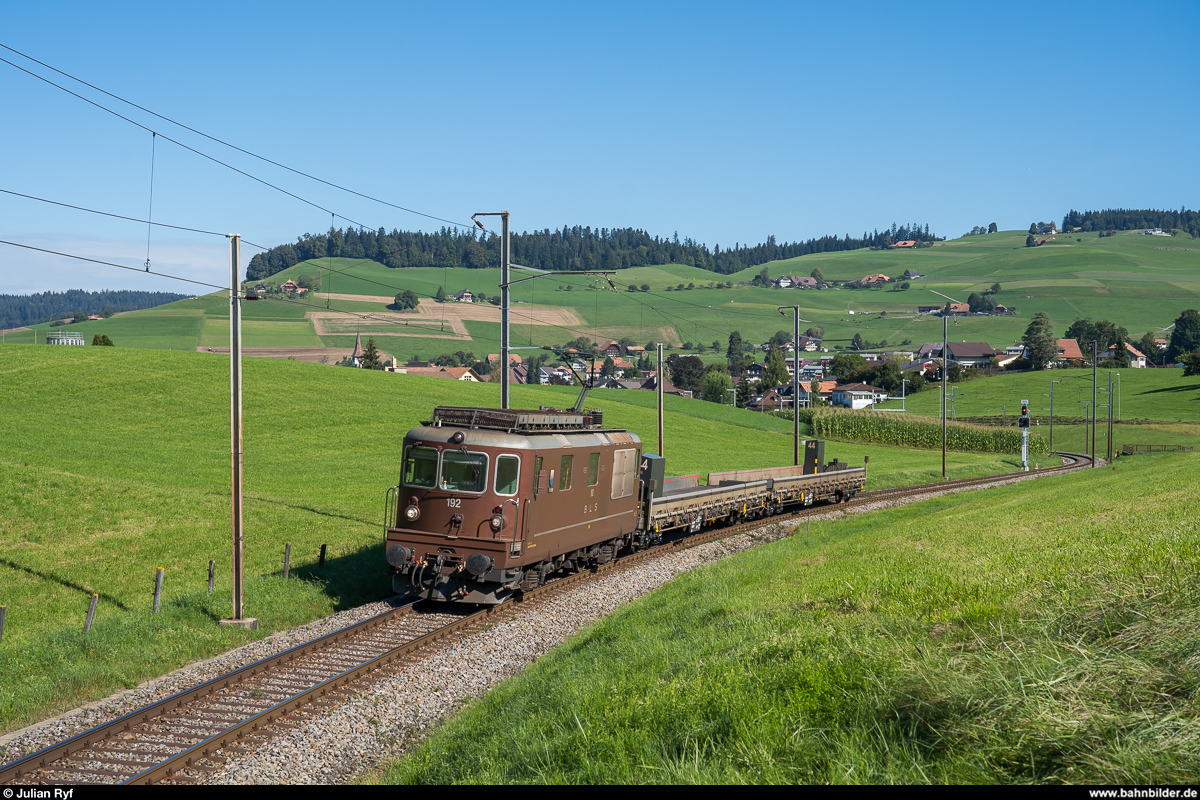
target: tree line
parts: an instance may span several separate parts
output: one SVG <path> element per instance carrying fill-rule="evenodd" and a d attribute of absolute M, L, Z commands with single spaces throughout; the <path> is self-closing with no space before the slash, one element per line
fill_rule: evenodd
<path fill-rule="evenodd" d="M 1072 209 L 1063 218 L 1063 229 L 1067 231 L 1078 228 L 1083 231 L 1136 230 L 1160 228 L 1167 232 L 1176 229 L 1185 231 L 1194 238 L 1200 238 L 1200 212 L 1188 210 L 1182 208 L 1177 211 L 1145 209 L 1107 209 L 1100 211 L 1088 211 L 1080 212 Z"/>
<path fill-rule="evenodd" d="M 924 243 L 938 240 L 927 224 L 893 225 L 858 237 L 830 235 L 791 243 L 779 243 L 774 235 L 756 246 L 737 243 L 731 248 L 709 247 L 690 238 L 652 236 L 644 230 L 631 228 L 595 228 L 578 226 L 512 234 L 512 262 L 547 271 L 594 271 L 667 264 L 683 264 L 726 275 L 767 262 L 816 253 L 885 247 L 905 239 Z M 295 243 L 280 245 L 252 257 L 246 275 L 248 281 L 262 280 L 302 261 L 330 257 L 374 260 L 390 268 L 422 267 L 479 269 L 499 266 L 500 242 L 498 235 L 444 228 L 436 232 L 334 229 L 322 234 L 303 234 Z"/>
<path fill-rule="evenodd" d="M 1153 363 L 1161 365 L 1183 362 L 1187 365 L 1189 358 L 1195 359 L 1200 374 L 1200 311 L 1189 309 L 1177 317 L 1170 333 L 1165 351 L 1159 350 L 1155 331 L 1147 331 L 1138 338 L 1132 338 L 1127 329 L 1108 320 L 1076 319 L 1066 330 L 1063 339 L 1076 339 L 1085 361 L 1091 357 L 1091 342 L 1095 341 L 1097 354 L 1103 353 L 1115 345 L 1113 356 L 1101 361 L 1099 365 L 1116 368 L 1129 366 L 1130 362 L 1126 344 L 1131 345 Z M 1038 312 L 1028 326 L 1023 338 L 1026 351 L 1026 365 L 1034 369 L 1043 369 L 1058 356 L 1058 347 L 1052 320 L 1046 312 Z"/>
<path fill-rule="evenodd" d="M 63 292 L 46 292 L 23 295 L 0 294 L 0 328 L 9 328 L 42 323 L 72 317 L 77 321 L 84 320 L 90 315 L 109 316 L 121 312 L 150 308 L 184 299 L 189 296 L 175 293 L 122 290 L 85 291 L 81 290 L 70 290 Z"/>

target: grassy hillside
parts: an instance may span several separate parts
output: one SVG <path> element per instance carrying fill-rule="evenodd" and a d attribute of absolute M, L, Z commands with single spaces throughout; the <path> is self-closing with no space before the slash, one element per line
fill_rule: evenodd
<path fill-rule="evenodd" d="M 214 621 L 229 613 L 229 416 L 227 358 L 205 353 L 109 348 L 0 346 L 0 488 L 0 604 L 9 608 L 0 654 L 0 731 L 246 641 L 246 632 L 219 629 Z M 383 492 L 397 480 L 399 439 L 437 404 L 498 405 L 498 387 L 266 359 L 246 359 L 244 380 L 247 613 L 263 620 L 260 635 L 388 594 L 380 553 Z M 668 398 L 667 459 L 672 474 L 790 464 L 792 445 L 789 422 L 697 401 Z M 940 473 L 940 454 L 831 442 L 826 456 L 858 464 L 871 454 L 870 486 L 877 487 L 931 480 Z M 608 423 L 634 430 L 655 450 L 656 420 L 651 392 L 596 392 L 588 406 L 604 408 Z M 973 454 L 951 455 L 953 477 L 1014 470 L 1013 458 Z M 573 404 L 572 389 L 515 387 L 512 402 L 528 407 Z M 156 618 L 148 614 L 155 567 L 167 569 L 163 612 Z M 101 595 L 96 627 L 87 637 L 80 630 L 92 592 Z M 280 580 L 283 547 L 291 542 L 295 580 Z M 218 562 L 216 595 L 205 594 L 208 560 Z M 319 571 L 315 565 L 321 543 L 329 545 L 329 564 Z"/>
<path fill-rule="evenodd" d="M 1024 230 L 958 239 L 911 251 L 854 251 L 804 256 L 765 265 L 770 275 L 807 275 L 819 267 L 827 279 L 845 281 L 880 272 L 893 276 L 911 268 L 924 275 L 907 290 L 783 290 L 748 286 L 762 266 L 725 276 L 679 264 L 620 270 L 613 278 L 618 292 L 594 276 L 573 275 L 525 281 L 512 288 L 515 346 L 559 344 L 583 334 L 596 339 L 629 337 L 639 343 L 721 342 L 722 353 L 731 330 L 738 329 L 748 341 L 763 342 L 779 329 L 791 331 L 791 322 L 776 311 L 778 306 L 800 304 L 805 326 L 821 324 L 831 347 L 848 342 L 857 332 L 870 341 L 915 346 L 941 338 L 942 320 L 915 314 L 917 306 L 945 303 L 939 292 L 962 301 L 1000 282 L 996 301 L 1018 311 L 1014 317 L 963 317 L 952 327 L 951 338 L 984 341 L 1001 347 L 1020 338 L 1035 312 L 1049 312 L 1060 335 L 1076 317 L 1107 318 L 1136 334 L 1169 326 L 1183 309 L 1200 306 L 1200 247 L 1184 237 L 1147 237 L 1128 232 L 1100 239 L 1097 234 L 1062 235 L 1042 247 L 1026 248 Z M 390 269 L 370 260 L 326 259 L 300 263 L 268 279 L 271 284 L 306 275 L 318 282 L 320 291 L 365 298 L 330 300 L 332 307 L 361 314 L 386 311 L 386 304 L 369 297 L 390 297 L 406 289 L 429 299 L 443 286 L 449 295 L 463 289 L 492 296 L 499 295 L 499 270 L 437 269 Z M 219 342 L 223 328 L 213 323 L 228 316 L 228 303 L 219 293 L 109 320 L 71 326 L 87 335 L 106 333 L 120 346 L 186 349 Z M 325 300 L 309 297 L 308 306 L 272 301 L 244 304 L 246 325 L 246 347 L 352 347 L 353 331 L 320 335 L 306 314 L 323 313 Z M 427 358 L 462 349 L 480 356 L 499 350 L 498 324 L 468 320 L 469 339 L 438 338 L 445 331 L 355 320 L 388 351 Z M 577 321 L 567 324 L 530 324 L 530 307 L 567 308 Z M 9 341 L 30 342 L 35 334 L 22 331 Z M 650 292 L 627 292 L 630 285 L 649 285 Z M 732 280 L 733 290 L 707 287 Z"/>
<path fill-rule="evenodd" d="M 1009 415 L 1020 412 L 1020 400 L 1031 399 L 1031 413 L 1045 422 L 1049 414 L 1051 380 L 1054 384 L 1055 416 L 1083 416 L 1082 403 L 1092 401 L 1092 369 L 1062 369 L 999 375 L 956 384 L 955 412 L 961 416 L 1000 415 L 1005 405 Z M 1113 403 L 1120 401 L 1121 418 L 1200 422 L 1200 378 L 1185 378 L 1181 369 L 1121 369 L 1118 395 L 1118 379 L 1113 375 Z M 927 390 L 906 399 L 909 412 L 936 415 L 940 414 L 939 391 Z M 1109 370 L 1099 369 L 1098 373 L 1098 397 L 1102 418 L 1106 413 Z M 881 407 L 900 406 L 889 401 Z"/>
<path fill-rule="evenodd" d="M 406 758 L 376 777 L 382 783 L 790 783 L 919 784 L 1006 783 L 1132 784 L 1193 783 L 1200 779 L 1200 737 L 1194 722 L 1200 679 L 1197 669 L 1200 544 L 1193 487 L 1200 478 L 1200 456 L 1130 458 L 1112 467 L 813 525 L 811 530 L 686 575 L 599 623 L 470 705 Z"/>

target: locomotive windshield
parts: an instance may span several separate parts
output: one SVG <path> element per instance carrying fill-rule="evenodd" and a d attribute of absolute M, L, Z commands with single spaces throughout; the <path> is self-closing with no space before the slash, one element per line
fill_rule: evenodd
<path fill-rule="evenodd" d="M 442 457 L 440 488 L 452 491 L 483 492 L 486 486 L 487 458 L 484 454 L 459 451 L 445 451 Z"/>
<path fill-rule="evenodd" d="M 404 462 L 403 481 L 406 486 L 414 487 L 433 488 L 436 481 L 438 457 L 437 451 L 432 448 L 411 446 L 406 451 Z"/>

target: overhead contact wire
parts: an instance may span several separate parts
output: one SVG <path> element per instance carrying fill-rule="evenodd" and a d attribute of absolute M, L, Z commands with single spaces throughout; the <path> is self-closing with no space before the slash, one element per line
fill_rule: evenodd
<path fill-rule="evenodd" d="M 314 202 L 231 165 L 168 136 L 163 135 L 164 139 L 195 154 L 213 162 L 306 204 L 335 216 L 362 228 L 371 228 L 371 226 L 332 211 Z M 148 132 L 155 133 L 150 128 L 98 103 L 8 60 L 0 56 L 0 61 L 74 96 L 131 124 Z"/>
<path fill-rule="evenodd" d="M 0 188 L 0 192 L 11 195 L 81 211 L 114 218 L 161 227 L 223 237 L 229 235 L 224 233 L 152 221 L 93 209 L 52 200 Z M 265 251 L 271 249 L 251 242 L 243 238 L 241 242 Z"/>
<path fill-rule="evenodd" d="M 323 179 L 288 166 L 210 135 L 170 118 L 160 114 L 41 61 L 0 42 L 0 46 L 57 73 L 140 110 L 198 135 L 252 157 L 323 184 L 390 207 L 430 219 L 463 228 L 472 228 L 468 224 L 456 222 L 392 203 L 354 190 Z"/>
<path fill-rule="evenodd" d="M 223 286 L 169 274 L 136 268 L 114 263 L 46 249 L 0 239 L 0 244 L 8 245 L 93 263 L 124 269 L 141 273 L 146 273 L 193 284 L 205 286 L 220 290 L 228 290 L 229 286 Z"/>

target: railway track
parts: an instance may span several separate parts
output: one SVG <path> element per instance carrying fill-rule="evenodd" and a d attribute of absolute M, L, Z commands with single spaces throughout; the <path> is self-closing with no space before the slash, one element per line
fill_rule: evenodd
<path fill-rule="evenodd" d="M 420 658 L 422 650 L 535 607 L 558 594 L 621 569 L 683 549 L 759 528 L 767 522 L 787 522 L 835 510 L 922 494 L 980 486 L 1018 478 L 1079 468 L 1089 458 L 1078 454 L 1063 454 L 1063 465 L 1034 471 L 942 482 L 866 492 L 840 504 L 808 507 L 724 527 L 714 527 L 628 556 L 593 569 L 562 577 L 525 595 L 522 600 L 474 611 L 429 604 L 408 604 L 252 663 L 122 716 L 0 767 L 0 784 L 137 784 L 165 782 L 193 783 L 222 770 L 228 760 L 253 751 L 272 738 L 294 729 L 349 697 L 355 683 L 385 667 L 402 667 Z"/>

